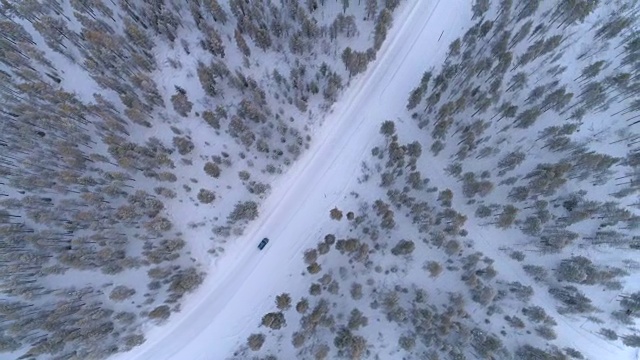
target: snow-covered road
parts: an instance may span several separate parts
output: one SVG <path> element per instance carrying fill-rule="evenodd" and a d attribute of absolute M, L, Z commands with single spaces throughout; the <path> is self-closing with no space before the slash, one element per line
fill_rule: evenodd
<path fill-rule="evenodd" d="M 366 73 L 353 81 L 341 100 L 326 118 L 311 147 L 284 176 L 274 184 L 272 193 L 260 208 L 261 216 L 212 268 L 202 287 L 184 302 L 182 312 L 174 315 L 166 325 L 149 329 L 146 343 L 128 353 L 117 355 L 114 359 L 160 360 L 164 359 L 215 360 L 230 357 L 239 340 L 243 341 L 255 328 L 262 315 L 272 307 L 272 294 L 282 289 L 285 282 L 296 281 L 287 275 L 292 272 L 299 273 L 302 269 L 292 269 L 291 262 L 300 260 L 302 250 L 313 246 L 325 235 L 317 222 L 328 218 L 329 211 L 348 193 L 359 172 L 361 161 L 367 158 L 372 145 L 376 140 L 381 121 L 397 118 L 404 110 L 408 94 L 419 82 L 423 69 L 442 63 L 449 44 L 470 21 L 470 2 L 466 0 L 410 0 L 397 15 L 387 41 Z M 260 239 L 265 236 L 272 240 L 264 250 L 259 252 L 256 246 Z"/>

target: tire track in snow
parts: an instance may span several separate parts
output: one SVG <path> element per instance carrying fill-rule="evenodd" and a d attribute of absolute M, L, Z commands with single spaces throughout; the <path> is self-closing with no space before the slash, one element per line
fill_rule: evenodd
<path fill-rule="evenodd" d="M 437 0 L 435 5 L 423 25 L 419 32 L 415 37 L 411 44 L 412 49 L 416 44 L 420 38 L 419 34 L 422 34 L 429 23 L 433 15 L 440 4 L 441 0 Z M 389 84 L 395 78 L 399 71 L 400 71 L 401 67 L 397 67 L 388 81 Z M 380 100 L 384 96 L 388 88 L 388 85 L 386 85 L 379 98 Z M 403 58 L 401 64 L 405 62 L 410 53 L 408 51 Z"/>

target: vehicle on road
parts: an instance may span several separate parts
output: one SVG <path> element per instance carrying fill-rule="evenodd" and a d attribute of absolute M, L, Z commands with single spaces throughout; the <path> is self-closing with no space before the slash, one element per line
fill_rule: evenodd
<path fill-rule="evenodd" d="M 263 250 L 266 245 L 268 244 L 269 240 L 268 238 L 263 238 L 259 244 L 258 247 L 259 250 Z"/>

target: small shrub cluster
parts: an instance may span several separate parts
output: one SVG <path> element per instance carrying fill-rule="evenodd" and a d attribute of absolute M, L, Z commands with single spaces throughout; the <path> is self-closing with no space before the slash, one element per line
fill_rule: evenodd
<path fill-rule="evenodd" d="M 212 203 L 215 199 L 216 198 L 214 192 L 211 191 L 206 189 L 200 189 L 197 195 L 198 200 L 202 203 L 207 204 L 208 204 Z"/>

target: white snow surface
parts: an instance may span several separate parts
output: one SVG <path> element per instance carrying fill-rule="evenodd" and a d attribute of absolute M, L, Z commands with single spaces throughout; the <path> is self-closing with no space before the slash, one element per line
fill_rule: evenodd
<path fill-rule="evenodd" d="M 288 277 L 293 261 L 297 265 L 303 250 L 315 244 L 323 230 L 315 220 L 327 218 L 329 210 L 351 189 L 360 169 L 360 164 L 375 140 L 381 116 L 391 119 L 398 117 L 404 110 L 406 96 L 415 84 L 423 70 L 441 62 L 449 44 L 470 20 L 469 2 L 464 0 L 430 1 L 416 0 L 405 4 L 394 19 L 394 25 L 377 59 L 363 76 L 353 79 L 349 89 L 335 106 L 316 135 L 311 147 L 286 174 L 273 185 L 273 191 L 260 208 L 262 216 L 247 229 L 244 234 L 208 271 L 209 275 L 199 290 L 186 299 L 182 307 L 183 311 L 174 315 L 166 325 L 147 329 L 145 343 L 132 351 L 114 356 L 114 360 L 125 359 L 221 359 L 231 356 L 239 341 L 244 341 L 265 309 L 272 303 L 272 295 Z M 262 252 L 256 246 L 264 236 L 272 240 Z"/>

